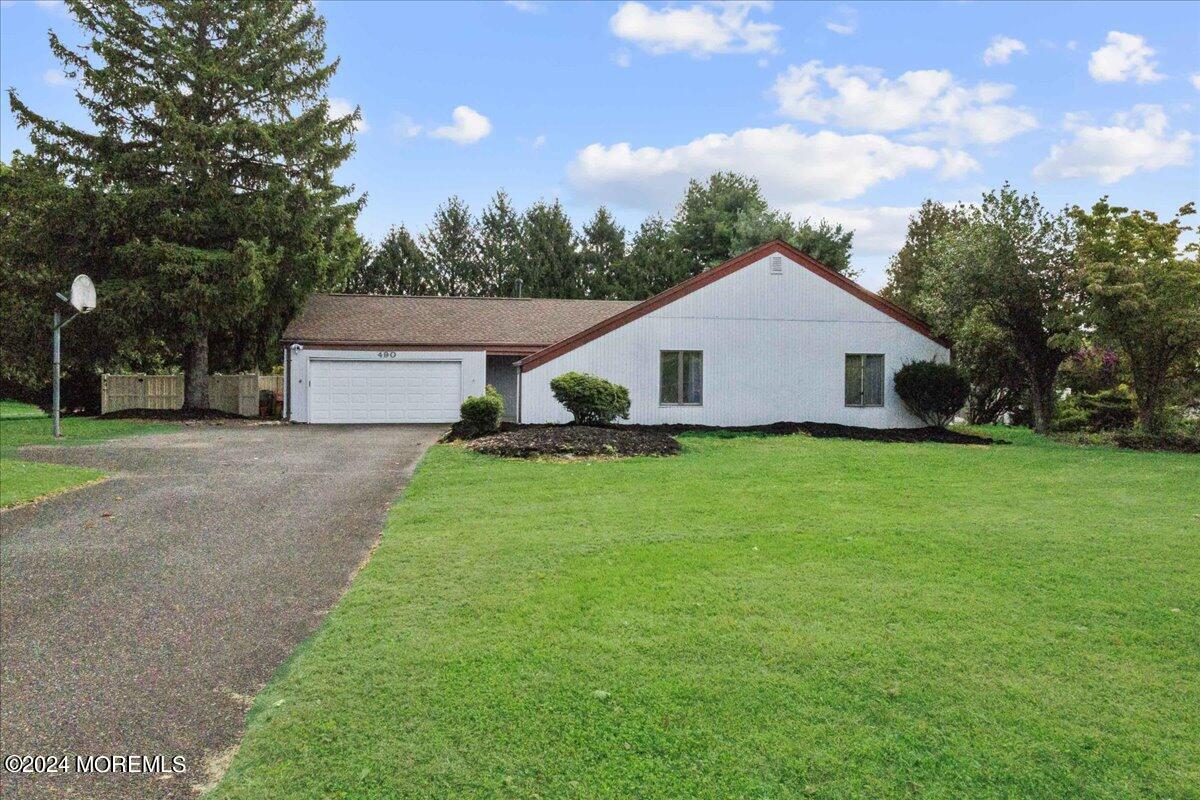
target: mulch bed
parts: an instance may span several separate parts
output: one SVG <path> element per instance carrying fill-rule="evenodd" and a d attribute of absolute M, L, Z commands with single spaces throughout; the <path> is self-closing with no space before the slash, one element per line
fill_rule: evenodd
<path fill-rule="evenodd" d="M 688 432 L 705 432 L 739 434 L 755 434 L 767 436 L 788 435 L 802 433 L 818 438 L 842 438 L 889 443 L 933 443 L 978 445 L 1005 444 L 1004 440 L 956 432 L 936 427 L 878 429 L 827 423 L 803 422 L 777 422 L 766 425 L 721 427 L 697 425 L 619 426 L 623 429 L 654 430 L 672 434 Z"/>
<path fill-rule="evenodd" d="M 538 426 L 516 427 L 470 441 L 467 446 L 481 453 L 508 457 L 527 458 L 543 456 L 562 457 L 629 456 L 663 456 L 679 454 L 681 447 L 679 442 L 667 433 L 661 431 L 568 425 L 560 426 Z"/>
<path fill-rule="evenodd" d="M 250 419 L 233 413 L 215 409 L 199 409 L 195 410 L 173 409 L 145 409 L 131 408 L 99 415 L 97 419 L 128 419 L 179 422 L 202 421 L 235 420 L 244 421 Z"/>
<path fill-rule="evenodd" d="M 778 422 L 769 425 L 724 427 L 696 425 L 615 425 L 602 427 L 569 425 L 520 425 L 504 422 L 500 433 L 473 439 L 456 426 L 442 441 L 465 440 L 468 447 L 482 453 L 508 457 L 527 458 L 543 456 L 570 457 L 657 455 L 675 455 L 682 450 L 674 435 L 690 432 L 709 432 L 718 434 L 778 436 L 802 433 L 818 438 L 842 438 L 890 443 L 934 443 L 978 445 L 1005 444 L 1002 440 L 951 431 L 935 427 L 917 428 L 873 429 L 827 423 Z"/>

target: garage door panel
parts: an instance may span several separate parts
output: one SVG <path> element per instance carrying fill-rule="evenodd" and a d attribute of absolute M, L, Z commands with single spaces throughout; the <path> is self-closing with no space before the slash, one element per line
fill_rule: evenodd
<path fill-rule="evenodd" d="M 461 397 L 461 361 L 366 361 L 312 360 L 309 365 L 310 377 L 309 399 L 310 421 L 319 423 L 360 422 L 398 423 L 407 422 L 452 422 L 458 420 Z"/>

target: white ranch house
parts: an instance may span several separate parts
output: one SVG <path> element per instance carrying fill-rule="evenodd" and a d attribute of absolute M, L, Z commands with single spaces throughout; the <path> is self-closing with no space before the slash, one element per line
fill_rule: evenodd
<path fill-rule="evenodd" d="M 524 423 L 568 422 L 571 416 L 551 394 L 550 380 L 567 371 L 589 372 L 629 388 L 631 400 L 630 423 L 682 423 L 726 426 L 808 421 L 881 428 L 921 426 L 894 393 L 892 376 L 907 361 L 950 358 L 949 345 L 909 312 L 852 282 L 781 241 L 763 245 L 642 302 L 495 298 L 458 298 L 315 295 L 285 332 L 286 414 L 291 421 L 315 423 L 446 423 L 458 420 L 461 401 L 493 384 L 504 396 L 507 418 Z"/>

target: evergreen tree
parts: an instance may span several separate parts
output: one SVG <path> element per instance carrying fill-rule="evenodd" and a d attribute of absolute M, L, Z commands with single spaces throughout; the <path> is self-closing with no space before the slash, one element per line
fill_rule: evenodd
<path fill-rule="evenodd" d="M 432 273 L 432 282 L 430 289 L 437 294 L 455 296 L 478 296 L 482 284 L 479 240 L 468 206 L 456 196 L 452 196 L 435 211 L 434 219 L 421 239 L 421 248 L 424 252 Z"/>
<path fill-rule="evenodd" d="M 210 343 L 217 338 L 232 343 L 226 351 L 259 358 L 310 291 L 337 278 L 351 265 L 356 249 L 351 227 L 360 202 L 348 200 L 351 190 L 334 183 L 333 172 L 353 152 L 352 131 L 360 112 L 330 120 L 325 91 L 338 62 L 325 62 L 324 22 L 310 3 L 276 0 L 236 3 L 201 3 L 161 0 L 134 5 L 122 0 L 68 0 L 67 6 L 85 35 L 85 44 L 72 49 L 51 32 L 50 49 L 79 87 L 78 96 L 91 122 L 88 130 L 38 115 L 10 89 L 10 104 L 20 126 L 28 129 L 37 160 L 58 167 L 72 194 L 84 197 L 96 222 L 73 227 L 91 240 L 92 271 L 106 276 L 100 288 L 109 308 L 121 309 L 184 361 L 186 407 L 206 407 Z"/>
<path fill-rule="evenodd" d="M 621 294 L 622 264 L 625 257 L 625 229 L 618 225 L 607 208 L 600 206 L 591 222 L 584 226 L 581 241 L 581 260 L 583 293 L 586 297 L 598 299 L 611 299 Z"/>
<path fill-rule="evenodd" d="M 721 263 L 736 253 L 738 219 L 747 216 L 758 218 L 768 214 L 769 209 L 756 180 L 748 176 L 730 172 L 716 172 L 705 183 L 692 179 L 672 223 L 677 244 L 688 256 L 691 262 L 690 272 L 695 274 Z"/>
<path fill-rule="evenodd" d="M 797 224 L 788 214 L 768 209 L 747 208 L 740 213 L 736 220 L 729 258 L 765 243 L 776 239 L 784 241 L 835 271 L 853 279 L 858 273 L 851 269 L 850 260 L 852 250 L 853 232 L 845 229 L 840 225 L 821 219 L 814 225 L 809 218 Z"/>
<path fill-rule="evenodd" d="M 583 294 L 579 273 L 579 255 L 576 239 L 571 222 L 558 200 L 550 204 L 539 202 L 527 209 L 522 218 L 521 237 L 523 253 L 522 275 L 525 296 L 549 298 L 581 298 Z"/>
<path fill-rule="evenodd" d="M 507 193 L 499 189 L 482 213 L 479 220 L 481 267 L 481 294 L 492 296 L 515 296 L 516 280 L 520 276 L 522 257 L 520 220 Z"/>
<path fill-rule="evenodd" d="M 376 248 L 366 247 L 368 254 L 344 283 L 343 292 L 393 295 L 416 295 L 429 294 L 434 291 L 434 278 L 424 254 L 403 224 L 392 228 Z"/>
<path fill-rule="evenodd" d="M 628 254 L 622 262 L 616 289 L 612 293 L 613 299 L 641 300 L 652 296 L 682 281 L 690 276 L 691 260 L 678 247 L 671 229 L 661 216 L 655 215 L 644 220 L 633 239 Z"/>

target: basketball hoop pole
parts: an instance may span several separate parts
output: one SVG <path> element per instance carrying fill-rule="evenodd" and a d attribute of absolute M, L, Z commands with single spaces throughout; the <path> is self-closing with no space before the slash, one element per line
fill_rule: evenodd
<path fill-rule="evenodd" d="M 81 313 L 88 313 L 96 308 L 96 295 L 94 283 L 85 275 L 77 275 L 72 285 L 70 297 L 56 291 L 56 296 L 62 301 L 72 306 L 77 312 L 63 321 L 60 310 L 56 308 L 53 313 L 53 435 L 55 439 L 62 438 L 61 427 L 61 330 Z"/>
<path fill-rule="evenodd" d="M 53 438 L 61 438 L 60 411 L 60 372 L 61 350 L 60 342 L 61 336 L 61 314 L 57 308 L 54 312 L 53 335 Z"/>
<path fill-rule="evenodd" d="M 73 315 L 64 322 L 61 317 L 61 312 L 56 308 L 53 317 L 53 438 L 62 438 L 60 416 L 61 418 L 61 329 L 71 322 L 78 314 Z M 56 293 L 58 297 L 66 302 L 70 301 L 60 293 Z"/>

